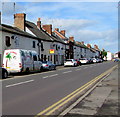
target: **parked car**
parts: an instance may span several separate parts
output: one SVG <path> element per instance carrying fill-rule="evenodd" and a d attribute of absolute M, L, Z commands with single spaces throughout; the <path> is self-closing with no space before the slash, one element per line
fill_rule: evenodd
<path fill-rule="evenodd" d="M 8 69 L 6 69 L 2 67 L 0 67 L 0 72 L 2 75 L 2 79 L 5 78 L 7 78 L 9 74 L 7 70 Z"/>
<path fill-rule="evenodd" d="M 93 58 L 88 58 L 88 60 L 90 64 L 93 63 Z"/>
<path fill-rule="evenodd" d="M 43 61 L 42 64 L 42 70 L 53 70 L 54 69 L 55 70 L 56 69 L 56 65 L 54 64 L 50 61 Z"/>
<path fill-rule="evenodd" d="M 120 62 L 120 58 L 116 58 L 112 60 L 115 62 Z"/>
<path fill-rule="evenodd" d="M 74 60 L 77 62 L 77 66 L 81 65 L 81 62 L 77 59 Z"/>
<path fill-rule="evenodd" d="M 81 64 L 85 64 L 89 63 L 89 60 L 86 58 L 81 58 L 80 60 Z"/>
<path fill-rule="evenodd" d="M 95 58 L 93 58 L 93 63 L 97 63 L 99 61 Z"/>
<path fill-rule="evenodd" d="M 77 61 L 73 59 L 67 59 L 64 63 L 64 67 L 67 66 L 77 66 Z"/>
<path fill-rule="evenodd" d="M 42 62 L 40 61 L 39 60 L 37 52 L 32 50 L 15 49 L 14 49 L 9 49 L 4 51 L 3 63 L 3 67 L 7 69 L 7 71 L 11 73 L 26 72 L 35 71 L 39 71 L 41 70 Z"/>

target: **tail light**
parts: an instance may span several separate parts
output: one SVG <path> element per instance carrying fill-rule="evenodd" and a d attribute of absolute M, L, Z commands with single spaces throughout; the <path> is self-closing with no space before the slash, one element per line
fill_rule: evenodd
<path fill-rule="evenodd" d="M 22 63 L 19 63 L 19 68 L 22 68 Z"/>
<path fill-rule="evenodd" d="M 47 66 L 49 65 L 44 65 Z"/>

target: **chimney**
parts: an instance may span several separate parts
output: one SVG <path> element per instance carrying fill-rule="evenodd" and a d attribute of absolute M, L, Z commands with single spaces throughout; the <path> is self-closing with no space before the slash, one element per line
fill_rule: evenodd
<path fill-rule="evenodd" d="M 94 47 L 97 51 L 98 50 L 98 46 L 96 45 L 94 45 Z"/>
<path fill-rule="evenodd" d="M 59 32 L 59 28 L 55 28 L 55 30 Z"/>
<path fill-rule="evenodd" d="M 26 14 L 22 13 L 16 13 L 18 14 L 14 14 L 14 26 L 24 31 L 25 31 L 25 26 Z"/>
<path fill-rule="evenodd" d="M 82 41 L 81 44 L 84 45 L 84 41 Z"/>
<path fill-rule="evenodd" d="M 86 45 L 88 46 L 86 47 L 91 48 L 91 45 L 89 44 Z"/>
<path fill-rule="evenodd" d="M 65 30 L 61 30 L 60 32 L 64 37 L 65 35 Z"/>
<path fill-rule="evenodd" d="M 40 30 L 41 26 L 41 23 L 40 18 L 38 18 L 37 25 L 37 26 Z"/>
<path fill-rule="evenodd" d="M 42 27 L 45 31 L 51 35 L 52 33 L 52 25 L 43 25 Z"/>
<path fill-rule="evenodd" d="M 69 41 L 74 42 L 74 37 L 72 35 L 70 38 L 69 36 Z"/>

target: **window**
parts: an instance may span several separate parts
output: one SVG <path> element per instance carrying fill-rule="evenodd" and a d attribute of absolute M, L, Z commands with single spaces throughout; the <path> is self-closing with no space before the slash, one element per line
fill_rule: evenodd
<path fill-rule="evenodd" d="M 6 36 L 6 41 L 5 39 L 6 43 L 6 46 L 9 47 L 11 46 L 10 39 L 10 37 L 8 36 Z"/>
<path fill-rule="evenodd" d="M 44 51 L 43 44 L 43 42 L 41 42 L 41 51 Z"/>
<path fill-rule="evenodd" d="M 35 48 L 35 41 L 33 41 L 33 48 Z"/>

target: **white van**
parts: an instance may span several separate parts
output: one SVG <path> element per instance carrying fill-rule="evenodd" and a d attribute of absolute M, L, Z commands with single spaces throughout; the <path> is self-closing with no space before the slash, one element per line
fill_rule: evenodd
<path fill-rule="evenodd" d="M 3 63 L 3 67 L 7 69 L 8 71 L 8 72 L 12 73 L 23 72 L 38 71 L 40 71 L 41 70 L 42 62 L 38 60 L 38 55 L 36 51 L 29 50 L 17 49 L 8 49 L 10 50 L 5 50 L 4 52 Z"/>

